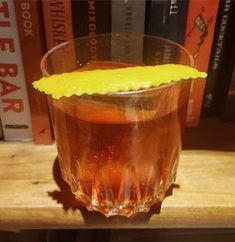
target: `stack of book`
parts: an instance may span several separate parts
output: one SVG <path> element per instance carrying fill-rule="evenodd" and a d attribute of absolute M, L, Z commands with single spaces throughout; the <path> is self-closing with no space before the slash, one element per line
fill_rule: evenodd
<path fill-rule="evenodd" d="M 32 89 L 32 81 L 41 78 L 40 61 L 46 51 L 59 44 L 71 39 L 83 36 L 90 36 L 95 39 L 92 43 L 96 44 L 96 34 L 121 32 L 129 36 L 130 45 L 127 41 L 118 43 L 120 47 L 118 52 L 110 46 L 110 54 L 116 58 L 120 55 L 125 55 L 128 60 L 132 59 L 140 62 L 144 59 L 143 55 L 136 56 L 135 49 L 144 50 L 143 38 L 131 39 L 131 33 L 154 35 L 172 40 L 186 47 L 193 55 L 196 67 L 202 71 L 208 72 L 208 78 L 193 80 L 190 93 L 186 124 L 187 127 L 198 127 L 201 117 L 210 117 L 219 116 L 229 119 L 234 119 L 234 59 L 230 58 L 233 40 L 229 37 L 233 31 L 234 2 L 230 0 L 191 0 L 187 1 L 183 0 L 102 0 L 49 0 L 45 1 L 35 0 L 24 0 L 6 1 L 0 0 L 0 98 L 0 114 L 1 122 L 0 137 L 5 140 L 14 141 L 24 141 L 32 140 L 37 144 L 51 144 L 53 140 L 53 132 L 51 124 L 47 99 L 44 95 Z M 163 58 L 167 58 L 171 55 L 170 50 L 166 48 Z M 225 66 L 229 66 L 229 71 L 224 73 Z M 95 59 L 101 53 L 93 53 Z"/>

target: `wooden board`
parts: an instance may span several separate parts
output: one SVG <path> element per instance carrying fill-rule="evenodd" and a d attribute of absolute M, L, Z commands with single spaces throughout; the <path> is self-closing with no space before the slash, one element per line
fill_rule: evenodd
<path fill-rule="evenodd" d="M 119 217 L 106 218 L 102 215 L 96 212 L 89 212 L 83 207 L 75 201 L 68 187 L 60 176 L 55 145 L 44 146 L 40 145 L 37 146 L 32 143 L 18 143 L 0 142 L 0 229 L 59 228 L 178 228 L 222 228 L 235 227 L 235 151 L 184 150 L 181 156 L 177 179 L 176 183 L 172 190 L 173 194 L 166 197 L 161 206 L 157 206 L 146 214 L 140 214 L 130 219 Z"/>

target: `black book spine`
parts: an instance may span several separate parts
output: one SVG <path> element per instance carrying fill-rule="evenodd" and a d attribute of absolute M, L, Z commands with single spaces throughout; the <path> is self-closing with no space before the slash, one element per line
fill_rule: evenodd
<path fill-rule="evenodd" d="M 150 35 L 152 35 L 165 38 L 166 33 L 166 25 L 167 5 L 167 1 L 169 0 L 148 0 L 146 1 L 145 30 L 145 34 Z M 158 46 L 152 47 L 154 46 L 147 42 L 151 41 L 148 39 L 144 41 L 144 51 L 143 55 L 145 64 L 161 64 L 163 63 L 164 55 L 164 50 L 163 46 Z M 154 55 L 148 53 L 151 53 L 154 52 Z"/>
<path fill-rule="evenodd" d="M 107 39 L 107 44 L 102 41 L 102 45 L 96 37 L 97 34 L 111 33 L 111 21 L 110 4 L 110 0 L 71 0 L 72 12 L 72 17 L 74 38 L 86 36 L 90 36 L 91 38 L 89 50 L 85 53 L 82 53 L 87 55 L 88 60 L 91 59 L 96 60 L 101 58 L 105 59 L 109 58 L 110 54 L 110 40 Z M 77 52 L 81 51 L 81 49 L 78 49 Z"/>
<path fill-rule="evenodd" d="M 185 33 L 186 29 L 186 21 L 188 5 L 188 1 L 182 0 L 175 0 L 177 1 L 168 0 L 166 10 L 167 8 L 166 15 L 165 34 L 164 38 L 169 39 L 178 43 L 183 44 L 184 42 Z M 169 45 L 165 45 L 164 50 L 163 63 L 177 63 L 179 55 L 178 51 L 176 49 L 172 49 Z"/>
<path fill-rule="evenodd" d="M 186 26 L 188 7 L 188 1 L 182 0 L 178 0 L 174 1 L 170 0 L 153 0 L 147 1 L 146 10 L 146 18 L 145 33 L 151 35 L 162 37 L 182 44 L 184 43 Z M 178 57 L 178 53 L 174 52 L 169 45 L 166 45 L 161 48 L 156 49 L 156 57 L 157 63 L 168 63 L 176 61 Z"/>
<path fill-rule="evenodd" d="M 166 24 L 167 0 L 147 0 L 146 3 L 146 16 L 145 29 L 145 33 L 149 35 L 153 35 L 161 37 L 165 37 L 166 32 L 165 29 Z"/>
<path fill-rule="evenodd" d="M 181 44 L 185 43 L 184 42 L 186 26 L 187 15 L 188 7 L 188 1 L 183 0 L 171 1 L 173 0 L 168 0 L 167 3 L 167 8 L 166 23 L 165 28 L 166 28 L 164 37 L 168 39 L 172 40 Z"/>
<path fill-rule="evenodd" d="M 226 39 L 230 34 L 228 30 L 229 26 L 228 24 L 230 19 L 232 15 L 232 0 L 221 0 L 220 3 L 217 17 L 214 37 L 209 66 L 208 70 L 208 74 L 203 104 L 202 117 L 211 117 L 215 116 L 216 112 L 215 98 L 216 94 L 216 89 L 218 85 L 219 79 L 219 75 L 221 71 L 222 61 L 223 57 L 225 54 L 225 49 Z"/>
<path fill-rule="evenodd" d="M 110 1 L 108 0 L 72 0 L 72 10 L 73 28 L 74 36 L 75 38 L 88 35 L 95 34 L 110 33 L 111 27 L 110 5 Z"/>
<path fill-rule="evenodd" d="M 215 91 L 215 112 L 218 117 L 226 120 L 229 116 L 228 117 L 228 112 L 233 113 L 234 107 L 230 106 L 230 100 L 228 104 L 228 100 L 229 96 L 232 93 L 231 88 L 233 76 L 233 71 L 235 63 L 235 50 L 234 46 L 235 38 L 235 31 L 234 27 L 235 17 L 235 1 L 232 0 L 231 5 L 231 14 L 229 20 L 228 18 L 227 36 L 224 43 L 223 50 L 223 54 L 221 58 L 221 63 L 220 70 L 218 74 L 218 81 L 216 82 Z M 232 109 L 229 111 L 230 107 Z"/>

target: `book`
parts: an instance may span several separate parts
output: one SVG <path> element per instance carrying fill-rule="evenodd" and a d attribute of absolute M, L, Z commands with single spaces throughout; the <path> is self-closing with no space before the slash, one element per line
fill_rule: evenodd
<path fill-rule="evenodd" d="M 91 60 L 95 60 L 99 59 L 108 60 L 110 59 L 110 44 L 111 38 L 107 38 L 105 39 L 101 37 L 97 38 L 97 34 L 101 34 L 110 33 L 111 29 L 111 19 L 110 4 L 110 0 L 101 0 L 97 1 L 93 0 L 71 0 L 72 15 L 72 19 L 73 29 L 74 38 L 89 36 L 90 38 L 89 42 L 86 44 L 90 45 L 86 48 L 79 48 L 79 46 L 76 46 L 77 59 L 81 59 L 84 65 Z"/>
<path fill-rule="evenodd" d="M 188 6 L 188 1 L 183 0 L 171 1 L 173 0 L 170 0 L 166 1 L 166 5 L 167 4 L 166 8 L 165 33 L 164 37 L 171 40 L 176 42 L 182 45 L 184 43 L 186 26 L 186 21 Z M 179 53 L 176 49 L 172 49 L 169 44 L 164 46 L 163 64 L 168 63 L 174 63 L 178 61 L 179 57 Z"/>
<path fill-rule="evenodd" d="M 219 4 L 218 0 L 209 1 L 211 0 L 202 0 L 200 1 L 194 0 L 189 1 L 187 21 L 186 28 L 186 35 L 184 44 L 185 48 L 189 50 L 194 57 L 195 67 L 202 71 L 208 72 L 209 62 L 213 39 L 217 14 Z M 186 121 L 186 127 L 196 127 L 199 125 L 201 116 L 202 105 L 205 88 L 206 79 L 197 79 L 192 82 L 190 90 L 188 107 Z"/>
<path fill-rule="evenodd" d="M 49 50 L 55 46 L 62 43 L 67 41 L 73 39 L 72 19 L 71 4 L 70 0 L 62 1 L 64 0 L 48 0 L 46 1 L 42 1 L 43 12 L 44 24 L 46 39 L 47 46 L 47 50 Z"/>
<path fill-rule="evenodd" d="M 229 33 L 228 30 L 228 24 L 229 20 L 232 16 L 232 0 L 221 0 L 219 6 L 218 14 L 216 22 L 215 33 L 213 39 L 213 43 L 208 71 L 208 76 L 206 82 L 203 104 L 202 115 L 204 117 L 211 117 L 216 115 L 215 99 L 216 93 L 216 84 L 218 81 L 219 74 L 221 67 L 222 57 L 224 54 L 225 45 L 225 41 Z"/>
<path fill-rule="evenodd" d="M 148 0 L 146 6 L 146 14 L 145 33 L 147 34 L 165 38 L 176 42 L 180 44 L 184 43 L 185 34 L 186 26 L 186 20 L 188 8 L 188 1 L 182 0 L 173 1 L 169 0 Z M 166 44 L 166 45 L 160 47 L 156 47 L 155 54 L 156 58 L 155 63 L 158 64 L 171 63 L 178 59 L 178 54 L 176 50 L 172 50 L 170 46 Z M 147 49 L 147 43 L 146 46 Z"/>
<path fill-rule="evenodd" d="M 111 19 L 110 6 L 110 1 L 108 0 L 101 0 L 97 1 L 93 0 L 73 0 L 71 1 L 72 7 L 72 16 L 73 30 L 74 36 L 75 38 L 85 36 L 90 36 L 98 34 L 110 33 L 111 25 L 110 17 Z"/>
<path fill-rule="evenodd" d="M 67 1 L 59 0 L 45 0 L 47 1 L 42 1 L 42 5 L 44 25 L 45 34 L 47 51 L 51 50 L 54 47 L 58 45 L 73 39 L 72 16 L 71 4 L 71 0 L 65 0 Z M 67 71 L 69 67 L 71 71 L 75 70 L 77 65 L 77 60 L 75 54 L 74 48 L 71 44 L 70 46 L 66 46 L 63 50 L 65 55 L 69 55 L 71 58 L 71 62 L 67 63 L 67 62 L 61 59 L 61 51 L 55 52 L 50 57 L 50 70 L 51 74 L 61 73 Z M 52 97 L 48 96 L 49 111 L 53 129 L 54 121 L 53 106 Z"/>
<path fill-rule="evenodd" d="M 167 4 L 166 4 L 168 0 L 147 0 L 146 2 L 145 25 L 145 34 L 150 35 L 152 35 L 164 38 L 165 37 L 166 21 Z M 147 38 L 144 42 L 144 60 L 145 64 L 161 64 L 163 63 L 164 55 L 164 50 L 163 46 L 155 45 L 155 47 L 152 46 L 148 39 Z M 153 50 L 154 51 L 154 55 L 152 55 Z"/>
<path fill-rule="evenodd" d="M 165 33 L 167 9 L 167 1 L 169 0 L 147 0 L 146 3 L 146 16 L 145 27 L 145 33 L 148 35 L 153 35 L 161 37 L 165 37 Z"/>
<path fill-rule="evenodd" d="M 112 36 L 111 53 L 112 60 L 120 60 L 123 62 L 131 62 L 143 64 L 143 47 L 144 41 L 143 36 L 145 29 L 145 7 L 146 3 L 145 0 L 141 1 L 129 0 L 122 0 L 118 1 L 114 0 L 111 0 L 111 31 L 113 34 L 118 33 L 124 33 L 123 37 L 120 37 L 117 35 Z"/>
<path fill-rule="evenodd" d="M 186 25 L 187 16 L 188 8 L 188 1 L 182 0 L 170 1 L 172 0 L 148 0 L 146 4 L 146 13 L 145 32 L 146 34 L 153 35 L 160 37 L 166 38 L 176 42 L 180 44 L 184 44 Z"/>
<path fill-rule="evenodd" d="M 46 50 L 43 25 L 42 14 L 41 2 L 38 0 L 30 1 L 32 0 L 14 0 L 15 6 L 17 25 L 18 26 L 20 43 L 22 55 L 23 64 L 29 99 L 31 114 L 33 135 L 33 139 L 36 144 L 51 144 L 53 141 L 53 137 L 49 113 L 48 105 L 46 96 L 33 88 L 32 83 L 34 80 L 38 80 L 41 76 L 40 63 L 41 59 L 44 54 Z"/>
<path fill-rule="evenodd" d="M 172 1 L 173 0 L 169 0 L 167 1 L 166 12 L 165 35 L 164 37 L 183 45 L 185 38 L 186 24 L 188 8 L 188 3 L 189 1 L 182 0 L 178 0 Z"/>
<path fill-rule="evenodd" d="M 235 20 L 235 1 L 231 1 L 231 8 L 232 12 L 230 18 L 228 18 L 227 29 L 228 33 L 224 41 L 223 52 L 221 59 L 221 63 L 220 70 L 218 74 L 218 80 L 216 84 L 215 101 L 215 105 L 216 115 L 220 118 L 224 120 L 235 120 L 235 116 L 234 95 L 234 82 L 235 54 L 235 50 L 234 46 L 235 38 L 234 24 Z"/>
<path fill-rule="evenodd" d="M 19 39 L 18 30 L 16 22 L 15 9 L 13 1 L 6 1 L 0 0 L 0 44 L 0 94 L 0 113 L 3 131 L 5 140 L 12 141 L 27 141 L 32 140 L 32 133 L 31 116 L 24 73 L 23 69 L 22 58 Z"/>

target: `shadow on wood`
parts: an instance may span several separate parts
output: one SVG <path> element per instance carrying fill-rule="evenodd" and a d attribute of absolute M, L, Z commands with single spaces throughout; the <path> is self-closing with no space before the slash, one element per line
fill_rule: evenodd
<path fill-rule="evenodd" d="M 121 216 L 115 216 L 107 218 L 102 214 L 98 212 L 94 211 L 88 211 L 83 203 L 79 202 L 72 193 L 70 188 L 68 184 L 64 181 L 61 175 L 59 163 L 56 157 L 53 167 L 53 174 L 55 181 L 61 190 L 49 191 L 48 194 L 52 199 L 63 205 L 65 212 L 70 209 L 74 210 L 79 209 L 83 216 L 85 223 L 90 225 L 92 224 L 96 225 L 98 224 L 102 226 L 112 224 L 112 226 L 116 224 L 118 225 L 121 224 L 130 224 L 134 225 L 147 224 L 149 220 L 153 214 L 160 214 L 161 208 L 161 204 L 160 202 L 152 206 L 148 213 L 138 213 L 129 218 Z M 172 195 L 174 188 L 179 188 L 179 185 L 173 184 L 167 192 L 165 197 Z"/>

